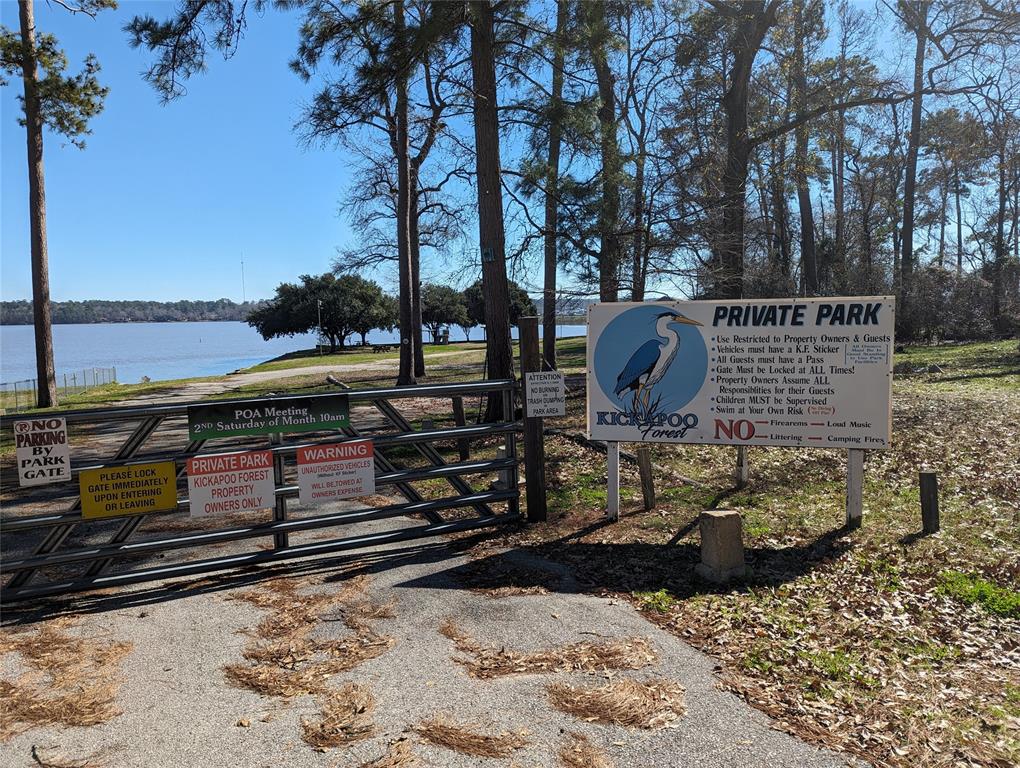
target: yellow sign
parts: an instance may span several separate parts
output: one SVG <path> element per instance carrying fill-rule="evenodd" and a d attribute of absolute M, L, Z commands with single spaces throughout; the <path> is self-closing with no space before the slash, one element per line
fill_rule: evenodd
<path fill-rule="evenodd" d="M 175 462 L 160 462 L 125 466 L 84 470 L 78 475 L 83 519 L 91 519 L 174 510 L 177 506 L 176 471 Z"/>

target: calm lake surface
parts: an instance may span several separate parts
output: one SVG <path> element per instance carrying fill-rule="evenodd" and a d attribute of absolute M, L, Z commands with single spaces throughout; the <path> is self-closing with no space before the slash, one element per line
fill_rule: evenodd
<path fill-rule="evenodd" d="M 83 369 L 116 367 L 118 380 L 123 383 L 135 383 L 147 375 L 152 381 L 223 374 L 297 350 L 315 347 L 316 334 L 307 334 L 264 341 L 254 329 L 242 322 L 183 322 L 168 323 L 61 324 L 53 326 L 55 366 L 59 377 Z M 35 378 L 34 331 L 32 326 L 0 326 L 0 382 L 10 382 Z M 374 331 L 367 336 L 370 343 L 396 343 L 396 332 Z M 558 325 L 558 336 L 584 335 L 585 326 Z M 450 330 L 451 341 L 465 340 L 462 331 L 455 327 Z M 484 339 L 483 328 L 471 331 L 471 341 Z"/>

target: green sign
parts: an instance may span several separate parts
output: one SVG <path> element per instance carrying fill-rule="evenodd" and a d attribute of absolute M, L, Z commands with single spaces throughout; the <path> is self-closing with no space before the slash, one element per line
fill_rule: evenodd
<path fill-rule="evenodd" d="M 287 432 L 302 432 L 337 429 L 350 426 L 348 396 L 343 394 L 293 398 L 281 400 L 258 400 L 204 404 L 188 408 L 189 437 L 193 440 Z"/>

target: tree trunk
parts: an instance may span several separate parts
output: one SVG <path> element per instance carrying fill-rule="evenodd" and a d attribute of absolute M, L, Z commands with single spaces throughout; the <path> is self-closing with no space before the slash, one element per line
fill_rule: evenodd
<path fill-rule="evenodd" d="M 908 336 L 909 332 L 908 298 L 914 265 L 913 243 L 917 166 L 921 134 L 922 94 L 927 33 L 926 21 L 930 4 L 929 0 L 916 0 L 910 4 L 911 20 L 915 38 L 914 75 L 913 80 L 914 96 L 912 105 L 904 186 L 902 227 L 900 241 L 900 284 L 901 292 L 898 316 L 907 320 Z"/>
<path fill-rule="evenodd" d="M 963 271 L 963 246 L 962 223 L 961 189 L 960 185 L 959 170 L 955 171 L 954 193 L 955 199 L 956 221 L 957 257 L 957 276 L 961 276 Z"/>
<path fill-rule="evenodd" d="M 619 228 L 621 160 L 617 137 L 615 78 L 608 63 L 607 46 L 609 33 L 605 18 L 606 0 L 593 0 L 587 3 L 588 18 L 591 35 L 592 58 L 597 80 L 600 102 L 598 113 L 600 128 L 600 143 L 602 166 L 602 201 L 599 226 L 600 231 L 599 280 L 600 300 L 604 302 L 614 302 L 618 300 L 620 255 Z"/>
<path fill-rule="evenodd" d="M 754 61 L 765 34 L 775 20 L 779 0 L 770 0 L 767 6 L 764 2 L 747 2 L 740 5 L 738 27 L 732 40 L 733 62 L 730 72 L 730 86 L 722 98 L 726 127 L 726 160 L 723 172 L 722 230 L 719 234 L 717 249 L 712 259 L 712 284 L 709 292 L 710 298 L 727 299 L 741 298 L 743 290 L 744 244 L 744 229 L 747 169 L 751 149 L 748 134 L 748 89 Z"/>
<path fill-rule="evenodd" d="M 53 352 L 46 230 L 45 184 L 43 158 L 43 119 L 38 88 L 38 78 L 33 0 L 19 0 L 19 16 L 22 47 L 22 66 L 28 161 L 31 263 L 33 294 L 33 310 L 37 379 L 37 407 L 44 408 L 57 406 L 57 395 Z"/>
<path fill-rule="evenodd" d="M 644 301 L 646 284 L 645 240 L 646 236 L 644 225 L 645 215 L 644 184 L 645 156 L 642 138 L 635 161 L 635 168 L 633 200 L 633 223 L 634 231 L 633 240 L 632 267 L 633 271 L 631 300 L 637 302 Z"/>
<path fill-rule="evenodd" d="M 795 147 L 794 172 L 800 216 L 801 277 L 803 294 L 817 295 L 819 287 L 819 277 L 814 235 L 813 213 L 807 175 L 809 141 L 808 124 L 804 123 L 795 130 Z M 803 0 L 798 0 L 794 4 L 794 59 L 793 70 L 795 109 L 798 117 L 805 111 L 807 86 L 806 66 L 803 37 Z"/>
<path fill-rule="evenodd" d="M 552 84 L 544 220 L 544 274 L 543 297 L 543 360 L 547 369 L 557 369 L 556 351 L 557 247 L 558 223 L 558 176 L 562 137 L 562 101 L 565 56 L 564 41 L 568 19 L 568 9 L 567 0 L 557 0 L 557 11 L 552 70 Z"/>
<path fill-rule="evenodd" d="M 487 371 L 490 379 L 508 379 L 514 376 L 510 335 L 509 296 L 505 257 L 505 238 L 501 186 L 501 174 L 494 50 L 494 21 L 493 8 L 487 0 L 472 0 L 471 61 L 473 88 L 473 115 L 476 157 L 476 182 L 478 199 L 479 241 L 482 265 L 482 288 L 485 301 L 485 324 Z M 489 397 L 486 410 L 486 421 L 497 421 L 503 418 L 501 398 Z"/>
<path fill-rule="evenodd" d="M 412 322 L 414 345 L 414 378 L 424 377 L 426 373 L 423 346 L 423 333 L 420 268 L 420 243 L 418 197 L 418 180 L 416 172 L 412 172 L 408 189 L 413 190 L 411 203 L 409 207 L 409 235 L 412 300 Z"/>
<path fill-rule="evenodd" d="M 944 189 L 941 192 L 940 224 L 939 231 L 938 266 L 940 269 L 944 268 L 945 246 L 946 217 L 948 200 L 948 191 Z"/>
<path fill-rule="evenodd" d="M 998 169 L 996 225 L 994 245 L 994 257 L 992 269 L 993 296 L 992 307 L 992 316 L 994 325 L 999 333 L 1005 333 L 1008 329 L 1008 322 L 1003 312 L 1004 298 L 1004 274 L 1007 255 L 1007 247 L 1005 239 L 1005 225 L 1007 201 L 1009 192 L 1007 184 L 1007 174 L 1006 167 L 1007 161 L 1005 140 L 999 146 Z"/>
<path fill-rule="evenodd" d="M 397 160 L 397 215 L 400 353 L 397 386 L 416 384 L 414 371 L 415 351 L 414 314 L 413 307 L 414 292 L 410 239 L 410 207 L 411 201 L 408 123 L 408 72 L 404 69 L 397 74 L 395 86 L 395 101 Z M 406 33 L 403 0 L 396 0 L 393 5 L 395 34 L 400 50 L 404 48 Z"/>

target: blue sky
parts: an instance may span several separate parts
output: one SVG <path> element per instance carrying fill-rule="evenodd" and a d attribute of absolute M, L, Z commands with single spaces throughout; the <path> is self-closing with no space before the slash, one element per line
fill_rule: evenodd
<path fill-rule="evenodd" d="M 95 52 L 102 66 L 101 81 L 110 88 L 104 112 L 95 119 L 84 152 L 49 133 L 44 140 L 52 298 L 57 299 L 242 299 L 240 260 L 244 255 L 247 298 L 268 298 L 279 281 L 292 280 L 300 273 L 326 271 L 336 248 L 350 238 L 349 228 L 336 209 L 350 177 L 341 150 L 301 148 L 292 127 L 315 84 L 305 84 L 286 67 L 297 41 L 297 16 L 273 11 L 253 20 L 238 53 L 230 62 L 213 52 L 207 72 L 190 80 L 186 96 L 164 107 L 141 75 L 151 55 L 131 48 L 121 27 L 134 15 L 147 12 L 164 19 L 173 7 L 171 3 L 122 0 L 119 10 L 102 12 L 94 21 L 36 0 L 38 29 L 55 34 L 69 57 L 69 71 L 77 72 L 86 53 Z M 0 163 L 3 169 L 0 191 L 0 293 L 5 300 L 31 297 L 25 135 L 18 123 L 20 80 L 0 89 Z M 17 6 L 13 0 L 0 0 L 0 23 L 17 29 Z"/>

